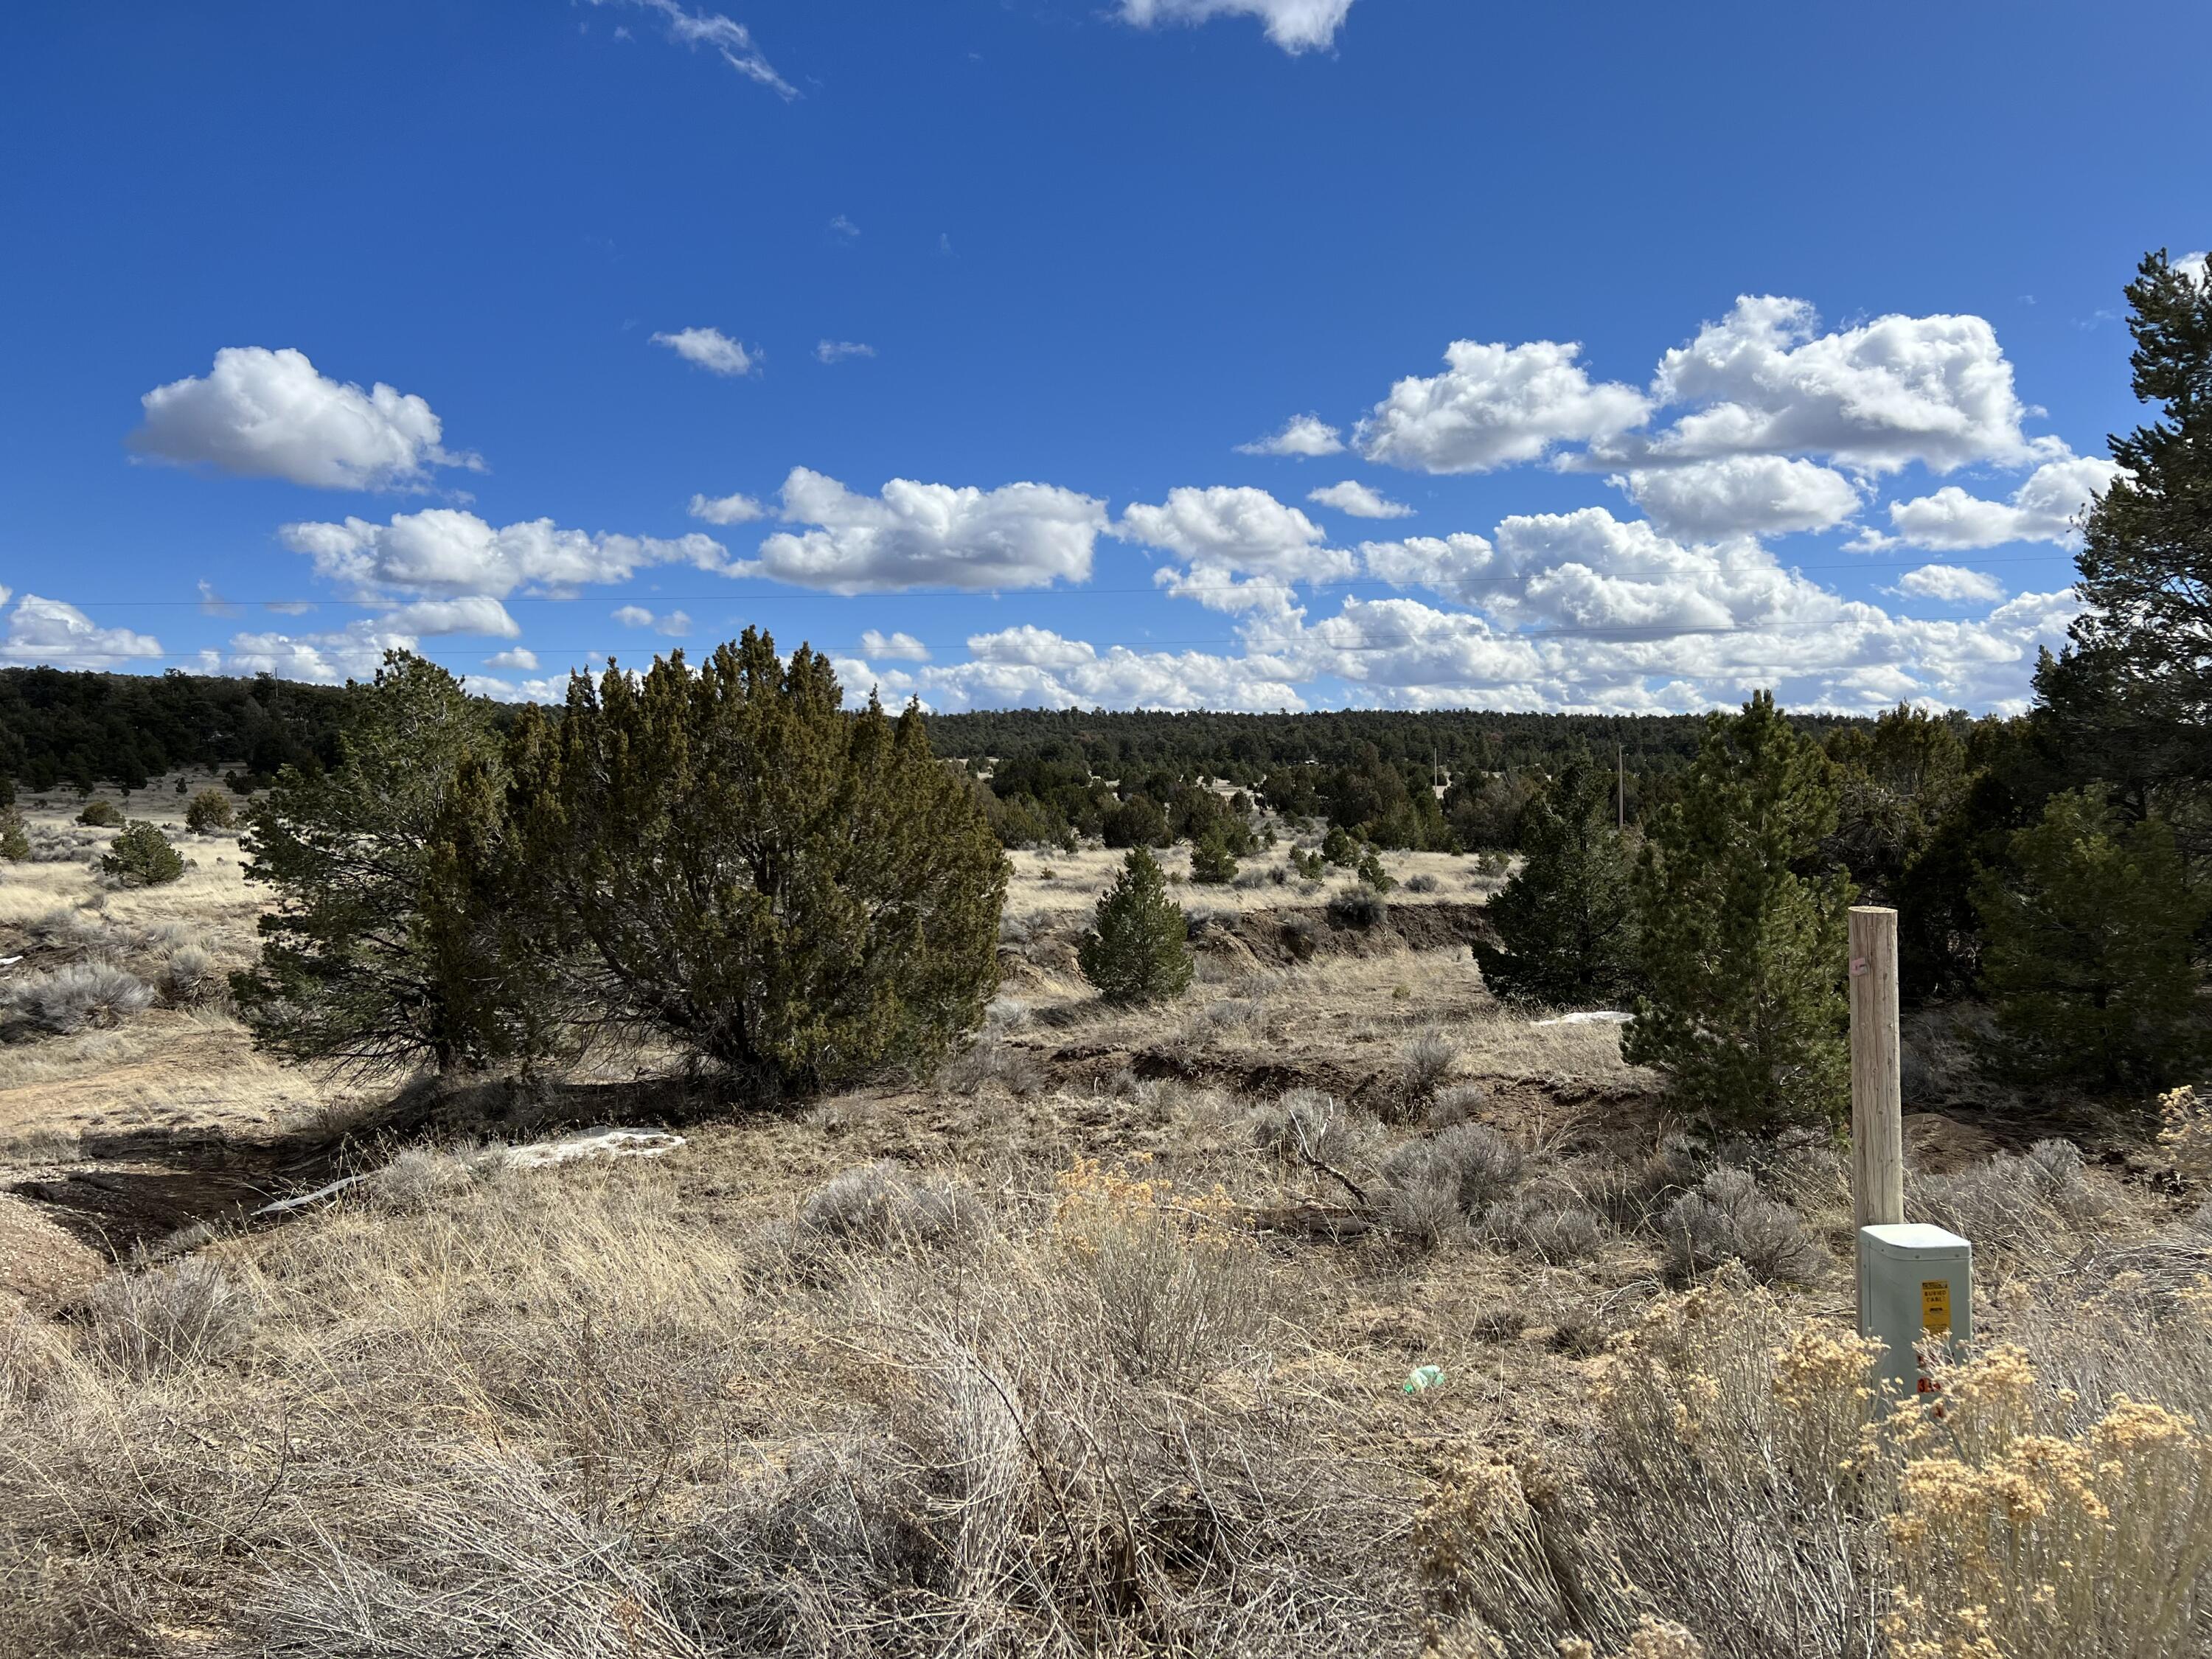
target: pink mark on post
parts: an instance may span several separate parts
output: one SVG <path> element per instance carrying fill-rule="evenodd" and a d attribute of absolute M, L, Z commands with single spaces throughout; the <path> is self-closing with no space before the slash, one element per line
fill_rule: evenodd
<path fill-rule="evenodd" d="M 1849 970 L 1850 975 L 1855 977 L 1865 975 L 1869 970 L 1868 958 L 1861 957 L 1850 958 Z"/>

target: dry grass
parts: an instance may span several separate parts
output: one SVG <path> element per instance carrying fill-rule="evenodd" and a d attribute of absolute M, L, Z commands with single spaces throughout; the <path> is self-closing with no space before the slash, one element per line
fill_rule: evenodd
<path fill-rule="evenodd" d="M 372 1178 L 279 1224 L 201 1230 L 120 1269 L 54 1319 L 0 1316 L 0 1654 L 545 1655 L 568 1659 L 721 1655 L 1487 1655 L 1979 1656 L 1951 1611 L 1979 1605 L 2002 1653 L 2206 1653 L 2196 1540 L 2211 1530 L 2202 1438 L 2121 1397 L 2212 1419 L 2212 1237 L 2175 1218 L 2186 1209 L 2051 1146 L 1915 1179 L 1911 1211 L 1976 1230 L 1985 1330 L 2027 1355 L 1951 1378 L 1946 1416 L 1869 1436 L 1864 1356 L 1838 1327 L 1849 1211 L 1832 1147 L 1704 1146 L 1669 1135 L 1612 1025 L 1536 1026 L 1490 1000 L 1464 949 L 1261 963 L 1216 937 L 1190 994 L 1167 1010 L 1106 1009 L 1073 974 L 1066 948 L 1120 855 L 1018 854 L 1009 983 L 977 1041 L 933 1078 L 822 1102 L 800 1116 L 696 1126 L 668 1157 L 529 1170 L 462 1146 L 394 1148 Z M 175 888 L 100 896 L 81 865 L 17 866 L 0 885 L 0 927 L 45 953 L 39 971 L 104 955 L 160 990 L 160 1004 L 102 1030 L 0 1047 L 0 1162 L 51 1180 L 116 1127 L 242 1133 L 336 1121 L 325 1092 L 252 1056 L 208 981 L 248 948 L 256 905 L 222 837 Z M 1182 894 L 1212 909 L 1315 901 L 1266 878 Z M 1464 900 L 1472 860 L 1390 861 Z M 2100 1471 L 2124 1449 L 2147 1479 L 2118 1485 Z M 346 1119 L 374 1140 L 375 1102 Z"/>

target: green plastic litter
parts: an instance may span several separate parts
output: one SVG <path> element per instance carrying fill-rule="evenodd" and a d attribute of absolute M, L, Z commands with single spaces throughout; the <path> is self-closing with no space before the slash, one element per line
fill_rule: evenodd
<path fill-rule="evenodd" d="M 1410 1395 L 1439 1386 L 1444 1382 L 1444 1373 L 1442 1368 L 1435 1364 L 1427 1364 L 1417 1368 L 1409 1373 L 1403 1387 L 1403 1392 Z"/>

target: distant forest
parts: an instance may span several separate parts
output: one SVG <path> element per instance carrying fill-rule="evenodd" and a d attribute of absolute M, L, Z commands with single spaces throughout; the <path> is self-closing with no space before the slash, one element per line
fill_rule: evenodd
<path fill-rule="evenodd" d="M 336 737 L 344 715 L 348 695 L 342 689 L 301 684 L 264 675 L 251 678 L 194 676 L 178 672 L 150 677 L 32 667 L 0 670 L 0 776 L 37 792 L 68 787 L 87 793 L 102 784 L 135 791 L 159 775 L 187 768 L 234 769 L 256 780 L 270 779 L 286 763 L 329 764 L 337 757 Z"/>
<path fill-rule="evenodd" d="M 933 746 L 939 756 L 959 758 L 1018 757 L 1064 744 L 1080 751 L 1091 770 L 1109 777 L 1128 769 L 1206 769 L 1231 779 L 1255 777 L 1270 768 L 1310 763 L 1338 767 L 1362 761 L 1369 750 L 1389 765 L 1439 769 L 1448 775 L 1555 768 L 1560 757 L 1583 747 L 1609 762 L 1619 744 L 1630 768 L 1649 775 L 1670 771 L 1694 758 L 1706 723 L 1704 714 L 1620 715 L 1452 711 L 1329 711 L 1298 714 L 1031 710 L 938 714 L 929 720 Z M 1800 715 L 1791 724 L 1814 736 L 1868 721 L 1830 715 Z"/>
<path fill-rule="evenodd" d="M 1356 711 L 1260 714 L 1029 709 L 933 715 L 927 723 L 938 755 L 975 762 L 1036 755 L 1081 756 L 1090 773 L 1108 778 L 1155 770 L 1255 783 L 1270 769 L 1307 763 L 1337 768 L 1373 758 L 1407 770 L 1437 769 L 1448 779 L 1495 772 L 1547 771 L 1579 747 L 1610 762 L 1619 744 L 1630 771 L 1648 779 L 1674 771 L 1694 757 L 1705 724 L 1702 714 L 1624 716 L 1459 711 Z M 34 668 L 0 669 L 0 774 L 32 791 L 143 787 L 150 778 L 182 769 L 235 769 L 245 781 L 264 785 L 285 764 L 332 765 L 348 702 L 346 690 L 259 676 L 246 679 L 171 672 L 157 677 Z M 1863 721 L 1808 714 L 1792 722 L 1816 736 Z"/>

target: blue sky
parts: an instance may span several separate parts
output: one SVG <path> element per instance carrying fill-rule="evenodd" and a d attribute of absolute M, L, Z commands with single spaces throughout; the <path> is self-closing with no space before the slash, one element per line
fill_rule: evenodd
<path fill-rule="evenodd" d="M 838 659 L 849 686 L 933 706 L 1704 708 L 1771 684 L 1799 707 L 2020 706 L 2038 647 L 2063 638 L 2073 516 L 2106 479 L 2103 434 L 2133 423 L 2118 292 L 2144 250 L 2212 243 L 2212 157 L 2200 125 L 2212 8 L 2160 0 L 2113 15 L 2090 4 L 1509 6 L 1465 0 L 570 0 L 85 5 L 30 0 L 0 61 L 6 397 L 0 409 L 0 661 L 347 678 L 408 643 L 499 696 L 556 696 L 570 667 L 708 645 L 751 622 Z"/>

